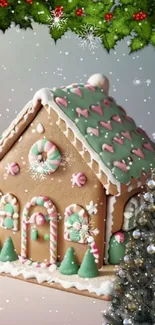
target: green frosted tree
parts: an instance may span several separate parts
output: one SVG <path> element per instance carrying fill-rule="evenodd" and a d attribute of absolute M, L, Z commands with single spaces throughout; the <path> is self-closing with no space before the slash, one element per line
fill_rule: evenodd
<path fill-rule="evenodd" d="M 17 260 L 18 260 L 18 255 L 16 254 L 14 245 L 12 240 L 11 237 L 7 237 L 5 241 L 2 249 L 0 255 L 0 261 L 3 262 L 9 262 L 7 261 L 11 262 Z"/>
<path fill-rule="evenodd" d="M 79 267 L 76 261 L 75 254 L 75 252 L 73 248 L 71 247 L 69 247 L 61 264 L 59 269 L 60 273 L 66 275 L 70 275 L 77 274 Z"/>
<path fill-rule="evenodd" d="M 93 254 L 91 253 L 91 249 L 88 249 L 85 254 L 80 268 L 78 272 L 79 277 L 86 278 L 92 278 L 98 276 L 99 272 L 97 267 L 97 263 L 96 265 L 95 260 Z"/>

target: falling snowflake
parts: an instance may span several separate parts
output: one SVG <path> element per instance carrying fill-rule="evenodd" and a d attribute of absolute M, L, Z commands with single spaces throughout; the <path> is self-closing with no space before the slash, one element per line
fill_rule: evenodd
<path fill-rule="evenodd" d="M 99 35 L 99 28 L 90 26 L 87 24 L 85 25 L 83 25 L 83 27 L 81 31 L 79 31 L 79 35 L 75 38 L 80 38 L 80 41 L 79 46 L 83 48 L 84 50 L 87 47 L 90 51 L 96 49 L 94 48 L 98 48 L 98 46 L 101 42 L 101 35 Z"/>
<path fill-rule="evenodd" d="M 40 162 L 36 161 L 35 165 L 29 167 L 28 172 L 29 172 L 32 174 L 30 175 L 33 180 L 37 180 L 44 181 L 46 179 L 47 175 L 51 174 L 49 173 L 49 169 L 47 168 L 46 167 L 46 161 Z"/>
<path fill-rule="evenodd" d="M 143 82 L 146 86 L 150 86 L 151 82 L 151 80 L 150 79 L 146 79 L 145 81 L 145 78 Z"/>
<path fill-rule="evenodd" d="M 52 28 L 58 28 L 56 29 L 61 30 L 67 22 L 67 17 L 66 19 L 63 15 L 63 12 L 60 16 L 56 16 L 55 13 L 55 11 L 52 11 L 51 13 L 51 17 L 48 19 L 49 25 Z"/>
<path fill-rule="evenodd" d="M 65 167 L 62 169 L 65 170 L 67 166 L 71 167 L 76 161 L 75 157 L 70 153 L 71 154 L 64 153 L 62 156 L 60 166 L 61 166 Z"/>
<path fill-rule="evenodd" d="M 136 86 L 140 86 L 142 84 L 142 80 L 137 78 L 136 77 L 133 81 L 133 84 Z"/>

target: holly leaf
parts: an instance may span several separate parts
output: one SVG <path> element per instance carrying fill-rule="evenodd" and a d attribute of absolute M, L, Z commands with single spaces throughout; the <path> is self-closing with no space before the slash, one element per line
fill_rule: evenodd
<path fill-rule="evenodd" d="M 48 24 L 51 16 L 50 12 L 46 5 L 42 3 L 40 3 L 37 1 L 38 2 L 33 2 L 33 3 L 30 7 L 30 9 L 29 9 L 33 19 L 35 22 L 43 24 Z"/>
<path fill-rule="evenodd" d="M 75 9 L 76 11 L 76 8 L 78 5 L 79 0 L 74 0 L 70 1 L 66 0 L 54 0 L 56 1 L 51 1 L 52 3 L 52 8 L 54 9 L 58 6 L 62 6 L 64 8 L 64 12 L 67 13 L 68 13 L 74 10 Z"/>
<path fill-rule="evenodd" d="M 7 8 L 0 8 L 0 31 L 1 29 L 4 33 L 11 25 L 12 20 L 12 16 L 9 12 Z"/>
<path fill-rule="evenodd" d="M 20 28 L 27 29 L 28 27 L 32 28 L 31 21 L 32 20 L 28 10 L 27 9 L 25 4 L 21 3 L 17 5 L 16 4 L 16 8 L 15 6 L 14 9 L 13 20 L 15 24 L 20 26 Z"/>
<path fill-rule="evenodd" d="M 147 43 L 145 43 L 147 42 L 139 37 L 134 37 L 136 38 L 132 39 L 130 46 L 130 53 L 140 50 L 145 47 Z"/>
<path fill-rule="evenodd" d="M 128 4 L 134 4 L 136 2 L 133 0 L 120 0 L 120 3 L 123 4 L 127 5 Z"/>
<path fill-rule="evenodd" d="M 141 23 L 135 22 L 134 27 L 134 29 L 136 32 L 140 37 L 140 38 L 144 39 L 148 41 L 150 39 L 152 31 L 152 28 L 150 24 L 147 20 L 143 21 L 139 22 Z"/>
<path fill-rule="evenodd" d="M 79 33 L 77 32 L 81 31 L 81 26 L 83 25 L 82 20 L 79 16 L 79 19 L 72 17 L 68 19 L 68 28 L 72 31 L 76 33 Z"/>
<path fill-rule="evenodd" d="M 125 18 L 121 18 L 119 19 L 113 20 L 112 23 L 113 28 L 115 29 L 117 34 L 121 34 L 125 36 L 129 35 L 131 30 L 131 28 L 129 24 L 128 25 Z"/>
<path fill-rule="evenodd" d="M 117 35 L 113 33 L 104 33 L 104 36 L 102 38 L 102 43 L 105 48 L 109 53 L 110 49 L 114 49 L 118 39 Z"/>
<path fill-rule="evenodd" d="M 68 26 L 64 24 L 64 26 L 60 29 L 56 28 L 58 27 L 53 27 L 50 29 L 50 33 L 56 44 L 56 41 L 62 37 L 65 33 L 66 31 L 67 33 Z"/>
<path fill-rule="evenodd" d="M 155 31 L 153 31 L 151 37 L 150 42 L 151 40 L 152 45 L 155 46 Z"/>

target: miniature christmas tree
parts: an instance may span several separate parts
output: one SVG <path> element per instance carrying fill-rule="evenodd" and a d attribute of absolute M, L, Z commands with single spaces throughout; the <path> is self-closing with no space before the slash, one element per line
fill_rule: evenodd
<path fill-rule="evenodd" d="M 97 263 L 96 265 L 95 260 L 93 254 L 91 253 L 91 249 L 88 249 L 85 254 L 80 268 L 78 272 L 79 277 L 86 278 L 92 278 L 98 276 L 99 272 L 97 267 Z"/>
<path fill-rule="evenodd" d="M 153 169 L 151 179 L 147 181 L 147 192 L 142 196 L 143 201 L 140 208 L 140 212 L 137 218 L 137 228 L 132 233 L 132 239 L 127 245 L 124 261 L 118 271 L 116 281 L 116 286 L 112 295 L 112 299 L 109 310 L 105 317 L 106 319 L 106 325 L 141 325 L 139 324 L 151 325 L 155 324 L 155 246 L 155 171 Z"/>
<path fill-rule="evenodd" d="M 75 254 L 75 252 L 73 248 L 71 247 L 69 247 L 61 264 L 59 269 L 60 273 L 66 275 L 70 275 L 77 274 L 79 267 L 76 261 Z"/>
<path fill-rule="evenodd" d="M 11 238 L 12 237 L 7 237 L 5 241 L 2 249 L 0 255 L 0 261 L 3 262 L 9 262 L 7 261 L 11 262 L 14 261 L 18 259 L 18 255 L 16 254 L 13 242 Z"/>

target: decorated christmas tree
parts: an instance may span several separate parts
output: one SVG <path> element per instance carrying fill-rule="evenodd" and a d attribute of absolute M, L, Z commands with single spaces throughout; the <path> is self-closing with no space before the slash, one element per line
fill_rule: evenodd
<path fill-rule="evenodd" d="M 75 254 L 75 252 L 73 248 L 71 247 L 69 247 L 61 264 L 59 269 L 60 273 L 66 275 L 70 275 L 77 274 L 79 266 L 78 265 L 76 261 Z"/>
<path fill-rule="evenodd" d="M 83 259 L 82 263 L 78 272 L 79 277 L 86 278 L 92 278 L 98 276 L 99 272 L 97 266 L 96 262 L 95 264 L 95 259 L 92 253 L 91 254 L 91 249 L 88 249 L 85 254 Z"/>
<path fill-rule="evenodd" d="M 116 286 L 112 296 L 112 300 L 108 311 L 105 315 L 107 325 L 138 325 L 143 324 L 148 325 L 155 324 L 155 170 L 153 170 L 151 177 L 147 182 L 147 192 L 142 197 L 142 202 L 139 214 L 137 218 L 137 228 L 133 231 L 131 240 L 127 245 L 124 261 L 118 271 L 116 281 Z"/>
<path fill-rule="evenodd" d="M 3 262 L 9 262 L 7 261 L 11 262 L 17 260 L 18 260 L 18 255 L 16 254 L 14 245 L 12 240 L 11 237 L 7 237 L 5 241 L 2 249 L 0 255 L 0 261 Z"/>

